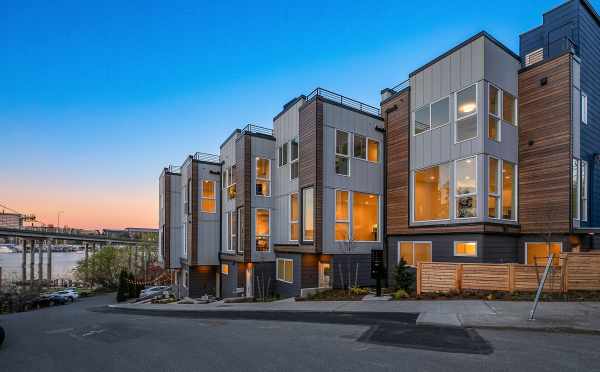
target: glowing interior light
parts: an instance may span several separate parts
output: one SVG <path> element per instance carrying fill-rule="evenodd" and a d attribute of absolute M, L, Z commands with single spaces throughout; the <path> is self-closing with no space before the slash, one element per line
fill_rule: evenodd
<path fill-rule="evenodd" d="M 474 103 L 467 103 L 461 106 L 460 105 L 459 111 L 463 113 L 470 113 L 474 112 L 476 108 L 476 104 Z"/>

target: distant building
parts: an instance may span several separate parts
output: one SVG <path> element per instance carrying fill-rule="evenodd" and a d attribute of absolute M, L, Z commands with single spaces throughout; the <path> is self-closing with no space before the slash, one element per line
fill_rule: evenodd
<path fill-rule="evenodd" d="M 21 216 L 20 214 L 12 213 L 0 213 L 0 227 L 5 228 L 21 228 L 22 226 L 22 221 Z"/>

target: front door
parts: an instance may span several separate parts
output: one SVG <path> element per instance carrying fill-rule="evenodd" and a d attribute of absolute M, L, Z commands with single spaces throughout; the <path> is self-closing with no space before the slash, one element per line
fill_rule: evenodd
<path fill-rule="evenodd" d="M 319 288 L 330 288 L 331 286 L 331 264 L 327 262 L 319 262 Z"/>
<path fill-rule="evenodd" d="M 253 295 L 253 268 L 251 265 L 247 265 L 246 270 L 246 297 L 252 297 Z"/>

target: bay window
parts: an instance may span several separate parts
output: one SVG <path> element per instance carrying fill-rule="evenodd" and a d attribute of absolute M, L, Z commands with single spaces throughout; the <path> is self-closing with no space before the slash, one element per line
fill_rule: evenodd
<path fill-rule="evenodd" d="M 349 192 L 342 190 L 336 190 L 336 194 L 335 225 L 335 241 L 348 241 L 350 237 L 349 236 L 349 224 L 350 220 L 349 211 Z"/>
<path fill-rule="evenodd" d="M 491 157 L 489 158 L 488 181 L 488 217 L 493 218 L 499 218 L 500 195 L 499 188 L 499 165 L 500 161 L 495 158 Z"/>
<path fill-rule="evenodd" d="M 444 220 L 449 218 L 450 173 L 448 164 L 443 164 L 414 172 L 413 213 L 414 221 L 420 221 Z"/>
<path fill-rule="evenodd" d="M 270 188 L 271 182 L 270 159 L 256 157 L 256 195 L 258 196 L 269 197 L 271 192 Z"/>
<path fill-rule="evenodd" d="M 298 193 L 291 193 L 290 196 L 290 204 L 289 209 L 290 207 L 289 226 L 289 241 L 299 241 L 299 206 Z"/>
<path fill-rule="evenodd" d="M 477 137 L 477 85 L 475 84 L 456 93 L 456 112 L 455 135 L 455 142 L 460 142 Z"/>
<path fill-rule="evenodd" d="M 377 195 L 355 192 L 353 192 L 352 207 L 352 240 L 357 241 L 379 241 L 379 236 L 378 232 L 379 224 L 379 199 Z"/>
<path fill-rule="evenodd" d="M 500 132 L 501 128 L 500 115 L 500 97 L 501 93 L 499 89 L 492 85 L 489 85 L 489 91 L 488 89 L 489 99 L 489 105 L 488 128 L 488 138 L 496 141 L 500 141 Z"/>
<path fill-rule="evenodd" d="M 477 164 L 476 157 L 455 161 L 455 194 L 456 218 L 466 218 L 477 217 Z"/>
<path fill-rule="evenodd" d="M 201 184 L 201 212 L 208 213 L 216 213 L 216 185 L 215 181 L 203 180 Z"/>
<path fill-rule="evenodd" d="M 314 188 L 310 187 L 302 190 L 302 205 L 303 209 L 302 213 L 303 237 L 303 241 L 313 241 L 314 237 L 314 202 L 313 198 L 314 194 Z"/>
<path fill-rule="evenodd" d="M 291 141 L 290 148 L 290 179 L 293 180 L 298 178 L 299 170 L 299 160 L 298 162 L 299 154 L 299 149 L 298 142 L 295 138 Z"/>
<path fill-rule="evenodd" d="M 502 218 L 509 220 L 516 220 L 516 215 L 515 211 L 516 207 L 516 194 L 515 189 L 516 185 L 515 178 L 515 166 L 514 164 L 504 160 L 502 163 Z"/>
<path fill-rule="evenodd" d="M 335 145 L 335 150 L 336 154 L 335 161 L 335 168 L 336 174 L 340 175 L 349 176 L 350 174 L 349 144 L 349 133 L 344 131 L 336 130 Z"/>
<path fill-rule="evenodd" d="M 270 209 L 255 209 L 255 233 L 256 251 L 262 252 L 270 250 L 269 240 L 270 236 Z"/>

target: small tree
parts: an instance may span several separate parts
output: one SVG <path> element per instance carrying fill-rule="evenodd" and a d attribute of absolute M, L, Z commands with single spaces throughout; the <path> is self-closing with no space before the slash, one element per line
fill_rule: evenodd
<path fill-rule="evenodd" d="M 139 293 L 137 286 L 135 283 L 135 279 L 133 273 L 129 273 L 128 278 L 128 297 L 131 298 L 137 298 Z"/>
<path fill-rule="evenodd" d="M 117 301 L 120 302 L 126 301 L 128 297 L 128 293 L 129 289 L 128 282 L 127 283 L 128 277 L 127 272 L 123 269 L 120 274 L 119 277 L 119 282 L 117 296 Z"/>
<path fill-rule="evenodd" d="M 415 279 L 413 273 L 407 265 L 406 261 L 402 257 L 399 263 L 395 269 L 395 277 L 396 287 L 403 290 L 408 292 L 413 287 Z"/>

